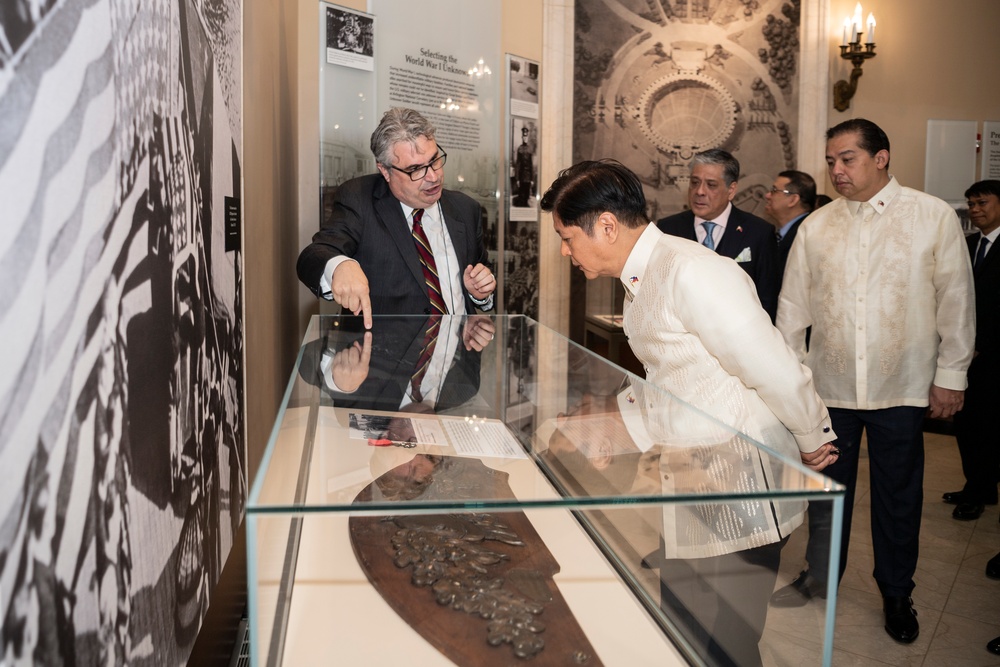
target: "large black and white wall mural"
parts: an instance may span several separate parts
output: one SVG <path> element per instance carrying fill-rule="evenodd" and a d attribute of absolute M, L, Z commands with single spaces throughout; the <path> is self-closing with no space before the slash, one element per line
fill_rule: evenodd
<path fill-rule="evenodd" d="M 2 0 L 0 8 L 0 483 L 0 665 L 180 665 L 186 662 L 243 514 L 246 494 L 243 377 L 242 264 L 237 221 L 226 237 L 226 201 L 240 197 L 242 151 L 241 86 L 242 0 Z"/>
<path fill-rule="evenodd" d="M 641 177 L 653 219 L 685 209 L 689 170 L 686 166 L 695 152 L 719 147 L 734 154 L 741 161 L 742 177 L 735 205 L 762 216 L 765 192 L 779 171 L 796 167 L 799 98 L 800 22 L 801 0 L 575 0 L 574 159 L 616 158 Z"/>

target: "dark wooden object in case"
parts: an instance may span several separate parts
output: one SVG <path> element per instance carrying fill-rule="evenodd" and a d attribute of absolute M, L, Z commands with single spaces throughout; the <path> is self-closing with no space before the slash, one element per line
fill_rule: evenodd
<path fill-rule="evenodd" d="M 497 512 L 376 516 L 352 516 L 348 522 L 352 544 L 360 565 L 377 591 L 408 624 L 457 665 L 602 665 L 553 580 L 560 567 L 522 511 Z M 506 474 L 486 467 L 479 460 L 417 454 L 414 460 L 386 472 L 359 494 L 356 504 L 418 498 L 422 501 L 485 497 L 512 498 Z"/>

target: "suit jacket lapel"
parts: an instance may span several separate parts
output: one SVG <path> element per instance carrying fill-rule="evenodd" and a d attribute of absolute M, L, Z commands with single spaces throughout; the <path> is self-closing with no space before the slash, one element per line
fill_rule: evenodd
<path fill-rule="evenodd" d="M 975 266 L 975 261 L 981 241 L 984 235 L 980 232 L 967 237 L 970 255 L 970 260 L 973 264 L 974 276 L 978 277 L 989 267 L 993 266 L 998 260 L 996 258 L 999 253 L 995 252 L 993 248 L 989 248 L 989 251 L 980 266 Z"/>
<path fill-rule="evenodd" d="M 798 229 L 809 214 L 803 215 L 794 222 L 782 239 L 782 246 L 787 247 L 793 242 Z"/>
<path fill-rule="evenodd" d="M 695 217 L 693 212 L 689 210 L 683 212 L 684 219 L 686 224 L 681 225 L 680 231 L 682 232 L 681 237 L 697 242 L 697 237 L 695 231 Z"/>
<path fill-rule="evenodd" d="M 985 275 L 986 272 L 995 271 L 1000 267 L 1000 251 L 992 247 L 990 247 L 988 252 L 983 261 L 982 265 L 976 273 Z"/>
<path fill-rule="evenodd" d="M 716 252 L 727 257 L 734 258 L 746 247 L 745 238 L 741 229 L 741 218 L 738 212 L 739 210 L 734 206 L 731 210 L 723 236 L 716 248 Z"/>
<path fill-rule="evenodd" d="M 379 182 L 374 192 L 375 201 L 374 206 L 377 215 L 386 232 L 396 245 L 407 267 L 416 281 L 422 285 L 424 284 L 423 270 L 415 246 L 409 223 L 403 214 L 400 202 L 393 196 L 384 180 Z M 385 267 L 390 271 L 391 267 Z"/>

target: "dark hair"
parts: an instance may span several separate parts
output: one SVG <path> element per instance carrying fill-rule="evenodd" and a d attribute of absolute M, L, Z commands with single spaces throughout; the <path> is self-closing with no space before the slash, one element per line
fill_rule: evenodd
<path fill-rule="evenodd" d="M 857 133 L 859 137 L 858 146 L 873 157 L 881 150 L 890 151 L 889 139 L 883 130 L 873 122 L 863 118 L 857 118 L 844 121 L 827 130 L 826 138 L 828 140 L 847 133 Z M 888 169 L 888 160 L 885 167 Z"/>
<path fill-rule="evenodd" d="M 1000 199 L 1000 180 L 984 180 L 975 183 L 966 190 L 964 195 L 967 199 L 974 196 L 995 195 Z"/>
<path fill-rule="evenodd" d="M 813 210 L 815 210 L 833 201 L 831 197 L 825 194 L 817 194 L 815 204 Z"/>
<path fill-rule="evenodd" d="M 430 140 L 435 140 L 435 126 L 418 112 L 412 109 L 400 107 L 394 107 L 385 112 L 377 127 L 372 134 L 370 140 L 370 148 L 377 162 L 387 168 L 392 166 L 392 150 L 396 143 L 407 142 L 414 146 L 417 139 L 422 136 Z"/>
<path fill-rule="evenodd" d="M 815 181 L 810 174 L 796 170 L 787 170 L 779 173 L 778 176 L 789 180 L 788 190 L 793 193 L 799 195 L 801 202 L 807 211 L 812 211 L 815 206 L 817 194 Z"/>
<path fill-rule="evenodd" d="M 723 167 L 724 177 L 727 187 L 738 181 L 740 174 L 740 165 L 737 159 L 733 155 L 726 151 L 721 149 L 711 149 L 695 154 L 688 167 L 693 170 L 694 166 L 698 164 L 719 165 Z"/>
<path fill-rule="evenodd" d="M 649 223 L 646 214 L 646 203 L 641 184 L 635 174 L 622 164 L 612 159 L 604 159 L 596 161 L 582 161 L 562 171 L 541 198 L 541 210 L 557 214 L 563 225 L 579 227 L 589 235 L 593 232 L 594 223 L 603 212 L 613 213 L 626 228 L 638 228 Z"/>

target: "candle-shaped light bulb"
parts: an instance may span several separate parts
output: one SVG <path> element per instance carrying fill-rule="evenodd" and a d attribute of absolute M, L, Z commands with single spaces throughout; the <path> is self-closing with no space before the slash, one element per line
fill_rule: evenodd
<path fill-rule="evenodd" d="M 876 24 L 876 22 L 872 13 L 869 13 L 867 20 L 867 42 L 870 44 L 874 44 L 874 31 Z"/>
<path fill-rule="evenodd" d="M 847 46 L 851 38 L 851 21 L 850 17 L 845 17 L 844 21 L 843 30 L 843 34 L 842 45 Z"/>
<path fill-rule="evenodd" d="M 863 11 L 860 1 L 856 5 L 853 19 L 854 29 L 854 39 L 851 40 L 855 42 L 860 42 L 861 36 Z"/>

